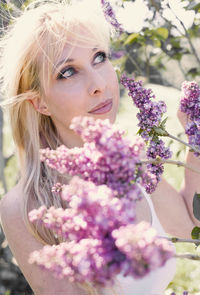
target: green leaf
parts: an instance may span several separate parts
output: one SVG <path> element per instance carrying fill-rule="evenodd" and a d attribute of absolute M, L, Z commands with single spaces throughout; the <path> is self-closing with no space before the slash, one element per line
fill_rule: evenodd
<path fill-rule="evenodd" d="M 197 68 L 192 68 L 186 73 L 192 76 L 193 77 L 195 77 L 199 75 L 200 74 L 200 70 Z"/>
<path fill-rule="evenodd" d="M 182 54 L 181 53 L 177 53 L 173 55 L 172 58 L 176 60 L 180 61 L 182 57 Z"/>
<path fill-rule="evenodd" d="M 160 127 L 164 129 L 165 127 L 165 125 L 168 119 L 168 117 L 167 117 L 161 122 Z"/>
<path fill-rule="evenodd" d="M 181 150 L 179 150 L 176 154 L 176 158 L 178 158 L 180 156 Z"/>
<path fill-rule="evenodd" d="M 161 46 L 161 41 L 157 39 L 157 40 L 152 41 L 154 42 L 154 47 L 160 48 Z"/>
<path fill-rule="evenodd" d="M 191 233 L 192 240 L 193 239 L 200 239 L 200 228 L 196 226 L 197 227 L 194 227 Z"/>
<path fill-rule="evenodd" d="M 129 45 L 136 41 L 137 37 L 138 39 L 139 33 L 134 33 L 130 35 L 129 35 L 127 39 L 125 40 L 124 45 Z"/>
<path fill-rule="evenodd" d="M 200 221 L 200 194 L 196 193 L 195 192 L 193 199 L 193 213 L 196 219 Z"/>
<path fill-rule="evenodd" d="M 171 38 L 170 41 L 171 45 L 175 48 L 180 48 L 181 46 L 180 45 L 180 41 L 176 38 Z"/>
<path fill-rule="evenodd" d="M 159 127 L 154 127 L 153 129 L 156 134 L 156 135 L 161 136 L 168 136 L 168 132 L 163 128 L 160 128 L 163 126 Z"/>
<path fill-rule="evenodd" d="M 140 134 L 144 131 L 142 130 L 144 129 L 140 128 L 137 133 L 138 135 L 142 135 Z"/>
<path fill-rule="evenodd" d="M 157 35 L 158 35 L 164 39 L 167 39 L 169 34 L 168 31 L 168 29 L 163 27 L 161 27 L 156 30 Z"/>

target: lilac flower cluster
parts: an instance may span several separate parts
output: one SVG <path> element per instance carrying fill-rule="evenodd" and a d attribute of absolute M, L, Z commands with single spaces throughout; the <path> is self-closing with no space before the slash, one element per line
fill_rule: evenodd
<path fill-rule="evenodd" d="M 162 101 L 156 102 L 151 100 L 155 98 L 155 96 L 151 89 L 147 89 L 142 86 L 142 81 L 135 81 L 134 78 L 129 78 L 125 75 L 122 75 L 121 80 L 122 85 L 126 88 L 128 89 L 128 95 L 131 96 L 134 103 L 139 110 L 137 117 L 139 121 L 138 126 L 140 127 L 141 135 L 145 140 L 147 140 L 151 137 L 152 137 L 151 133 L 152 133 L 154 127 L 159 127 L 163 115 L 166 111 L 166 105 L 164 101 Z"/>
<path fill-rule="evenodd" d="M 190 120 L 193 121 L 200 121 L 200 88 L 196 82 L 195 81 L 189 82 L 190 81 L 185 81 L 182 83 L 182 87 L 183 97 L 181 98 L 180 107 L 181 111 L 187 114 Z"/>
<path fill-rule="evenodd" d="M 117 262 L 125 259 L 124 255 L 115 248 L 111 248 L 115 244 L 105 240 L 102 246 L 102 241 L 94 239 L 88 239 L 86 238 L 79 241 L 79 243 L 74 241 L 62 243 L 58 245 L 48 246 L 44 246 L 42 250 L 33 252 L 30 257 L 29 263 L 33 264 L 34 263 L 41 267 L 42 269 L 50 271 L 56 278 L 61 279 L 66 278 L 70 281 L 75 282 L 96 284 L 104 286 L 108 283 L 113 283 L 114 276 L 119 272 L 120 268 Z"/>
<path fill-rule="evenodd" d="M 67 206 L 66 210 L 61 208 L 56 209 L 52 207 L 49 210 L 43 207 L 30 212 L 29 217 L 31 222 L 39 222 L 49 228 L 56 234 L 63 238 L 66 241 L 56 246 L 45 246 L 42 250 L 33 252 L 30 257 L 29 262 L 34 263 L 46 270 L 50 271 L 58 278 L 62 278 L 67 277 L 70 281 L 87 282 L 104 286 L 108 283 L 114 283 L 115 276 L 121 272 L 124 276 L 130 275 L 139 278 L 144 276 L 152 270 L 163 265 L 166 261 L 174 255 L 174 250 L 167 240 L 158 238 L 155 231 L 150 226 L 145 223 L 135 225 L 135 201 L 125 198 L 116 198 L 112 190 L 105 185 L 97 186 L 94 183 L 82 180 L 78 177 L 73 177 L 69 185 L 64 186 L 61 195 Z"/>
<path fill-rule="evenodd" d="M 163 159 L 167 159 L 171 157 L 172 155 L 172 154 L 169 148 L 165 147 L 165 143 L 161 140 L 155 141 L 151 140 L 150 143 L 149 147 L 147 151 L 147 157 L 150 159 L 157 159 L 155 158 L 159 157 Z"/>
<path fill-rule="evenodd" d="M 91 238 L 102 239 L 112 230 L 121 226 L 135 221 L 135 201 L 128 198 L 117 198 L 112 190 L 105 185 L 96 186 L 93 182 L 85 181 L 74 175 L 69 185 L 63 186 L 61 194 L 62 199 L 66 201 L 67 205 L 67 209 L 52 207 L 48 209 L 41 207 L 30 212 L 29 217 L 30 221 L 34 222 L 39 219 L 41 224 L 53 230 L 56 234 L 61 236 L 68 240 L 77 241 L 77 242 L 85 237 Z"/>
<path fill-rule="evenodd" d="M 57 170 L 61 173 L 67 173 L 73 176 L 76 175 L 80 175 L 85 180 L 91 181 L 98 185 L 105 184 L 116 192 L 119 196 L 127 194 L 128 195 L 135 199 L 140 198 L 140 190 L 136 184 L 139 180 L 139 175 L 142 174 L 142 168 L 138 166 L 140 159 L 140 155 L 144 145 L 142 141 L 135 142 L 131 143 L 127 138 L 123 137 L 123 132 L 113 127 L 108 120 L 96 120 L 91 117 L 78 117 L 73 119 L 71 126 L 71 128 L 79 134 L 85 143 L 83 147 L 79 148 L 69 149 L 63 145 L 55 150 L 46 149 L 41 151 L 41 160 L 45 162 L 51 167 Z"/>
<path fill-rule="evenodd" d="M 121 33 L 125 30 L 123 29 L 121 23 L 120 25 L 116 18 L 115 14 L 111 5 L 108 1 L 104 0 L 101 0 L 101 2 L 103 9 L 104 14 L 107 21 Z"/>
<path fill-rule="evenodd" d="M 146 192 L 150 194 L 154 192 L 156 187 L 157 187 L 157 186 L 159 179 L 156 175 L 149 170 L 145 171 L 147 172 L 144 172 L 141 178 L 141 185 L 145 188 Z"/>
<path fill-rule="evenodd" d="M 138 225 L 130 224 L 113 231 L 112 235 L 116 240 L 116 245 L 120 250 L 123 253 L 127 256 L 131 263 L 128 263 L 124 275 L 130 274 L 136 278 L 139 278 L 144 276 L 153 270 L 164 265 L 167 260 L 173 256 L 172 248 L 167 240 L 162 240 L 157 238 L 156 232 L 147 222 L 141 222 Z"/>
<path fill-rule="evenodd" d="M 162 125 L 162 117 L 166 110 L 166 105 L 164 101 L 157 101 L 159 102 L 152 101 L 155 97 L 151 89 L 147 89 L 142 86 L 142 81 L 136 81 L 132 78 L 122 75 L 121 82 L 124 87 L 128 89 L 128 95 L 131 96 L 134 103 L 139 110 L 137 117 L 139 121 L 138 125 L 140 128 L 139 132 L 140 134 L 148 144 L 149 146 L 147 150 L 147 158 L 151 160 L 159 159 L 166 159 L 171 158 L 172 154 L 169 149 L 165 145 L 163 141 L 158 138 L 159 135 L 166 135 L 166 131 Z M 147 167 L 148 171 L 142 175 L 142 184 L 145 188 L 148 193 L 152 193 L 155 189 L 159 181 L 164 170 L 164 166 L 160 163 L 156 163 L 152 164 L 148 164 Z"/>
<path fill-rule="evenodd" d="M 200 150 L 200 88 L 197 83 L 193 81 L 192 82 L 184 81 L 182 85 L 182 89 L 183 95 L 181 98 L 180 106 L 180 110 L 186 114 L 187 114 L 188 118 L 190 121 L 187 125 L 185 129 L 186 133 L 189 137 L 189 143 L 193 146 Z M 200 153 L 200 152 L 196 152 L 194 154 L 199 157 Z"/>
<path fill-rule="evenodd" d="M 157 140 L 151 140 L 146 154 L 148 159 L 152 160 L 161 159 L 169 159 L 172 155 L 172 153 L 168 147 L 165 147 L 165 143 L 161 140 L 159 139 Z M 164 167 L 162 163 L 155 164 L 153 163 L 149 163 L 151 164 L 147 164 L 147 169 L 149 173 L 155 176 L 152 181 L 149 182 L 148 180 L 147 173 L 144 178 L 143 176 L 143 182 L 144 180 L 146 190 L 148 193 L 152 193 L 160 180 L 162 174 L 164 170 Z M 146 183 L 145 181 L 146 179 Z"/>

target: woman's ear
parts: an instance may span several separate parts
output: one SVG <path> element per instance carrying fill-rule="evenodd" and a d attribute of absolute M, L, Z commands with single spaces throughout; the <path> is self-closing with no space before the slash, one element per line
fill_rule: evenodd
<path fill-rule="evenodd" d="M 44 100 L 41 97 L 37 96 L 35 97 L 27 99 L 29 100 L 29 101 L 33 106 L 35 110 L 44 115 L 49 116 L 51 115 L 51 113 L 48 109 L 48 107 Z"/>

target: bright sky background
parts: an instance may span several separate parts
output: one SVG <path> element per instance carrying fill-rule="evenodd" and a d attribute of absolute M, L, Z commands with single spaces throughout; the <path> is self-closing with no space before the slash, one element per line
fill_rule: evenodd
<path fill-rule="evenodd" d="M 117 17 L 118 21 L 122 23 L 125 29 L 126 30 L 130 32 L 139 32 L 142 28 L 143 27 L 145 18 L 151 13 L 147 7 L 144 2 L 144 0 L 136 0 L 133 2 L 124 2 L 124 6 L 125 8 L 118 9 L 116 12 Z M 187 29 L 191 26 L 194 20 L 194 15 L 195 15 L 194 11 L 187 11 L 183 8 L 188 2 L 189 1 L 172 0 L 168 0 L 169 3 L 171 7 L 174 12 L 184 23 Z M 181 31 L 183 29 L 182 28 L 179 24 L 174 15 L 171 11 L 170 9 L 165 9 L 164 14 L 164 16 L 178 26 Z M 117 1 L 115 0 L 110 0 L 111 3 L 115 3 Z M 164 0 L 163 3 L 167 0 Z"/>

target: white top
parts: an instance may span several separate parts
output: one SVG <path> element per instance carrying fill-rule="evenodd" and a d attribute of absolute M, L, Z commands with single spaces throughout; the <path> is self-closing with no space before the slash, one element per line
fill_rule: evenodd
<path fill-rule="evenodd" d="M 104 295 L 163 295 L 165 290 L 170 282 L 173 278 L 175 274 L 176 268 L 176 260 L 177 259 L 173 258 L 168 260 L 164 266 L 159 268 L 156 270 L 149 273 L 148 275 L 141 279 L 136 279 L 132 277 L 124 277 L 121 275 L 117 275 L 116 283 L 112 288 L 107 287 L 103 288 L 102 293 Z M 165 232 L 159 221 L 154 209 L 153 204 L 150 197 L 144 192 L 143 192 L 146 199 L 150 207 L 152 216 L 152 227 L 156 229 L 159 236 L 166 236 Z"/>

